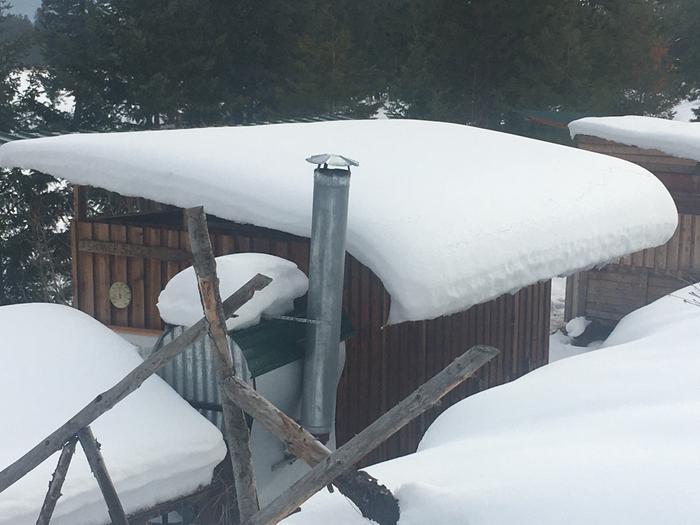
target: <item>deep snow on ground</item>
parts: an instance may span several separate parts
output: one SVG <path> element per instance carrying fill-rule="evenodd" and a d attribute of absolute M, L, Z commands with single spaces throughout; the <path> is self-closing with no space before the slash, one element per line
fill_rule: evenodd
<path fill-rule="evenodd" d="M 447 409 L 428 430 L 417 453 L 371 467 L 367 470 L 394 491 L 399 499 L 402 513 L 401 525 L 435 524 L 448 525 L 562 525 L 614 524 L 619 525 L 695 524 L 700 513 L 700 386 L 700 353 L 697 342 L 700 331 L 700 302 L 690 286 L 626 316 L 601 349 L 547 365 L 515 381 L 475 395 Z M 303 506 L 301 512 L 288 518 L 284 523 L 311 525 L 359 525 L 367 523 L 341 494 L 322 491 Z"/>
<path fill-rule="evenodd" d="M 142 361 L 134 347 L 108 328 L 86 314 L 66 306 L 46 304 L 24 304 L 0 307 L 0 364 L 0 413 L 2 417 L 0 436 L 0 468 L 5 468 L 65 422 L 99 394 L 112 386 Z M 91 426 L 102 450 L 106 464 L 125 509 L 129 513 L 190 493 L 211 481 L 213 469 L 225 457 L 226 449 L 220 432 L 158 377 L 153 375 L 142 387 L 95 421 Z M 78 446 L 52 520 L 52 525 L 97 525 L 109 522 L 106 506 L 80 446 Z M 58 457 L 58 452 L 0 495 L 0 525 L 35 524 Z"/>
<path fill-rule="evenodd" d="M 236 312 L 236 316 L 227 320 L 227 326 L 229 330 L 245 328 L 259 322 L 261 315 L 279 315 L 292 311 L 294 300 L 308 292 L 308 278 L 293 262 L 272 255 L 257 253 L 237 253 L 216 257 L 217 273 L 221 297 L 225 299 L 237 290 L 258 273 L 268 276 L 273 280 L 269 285 L 255 295 Z M 163 320 L 171 325 L 190 326 L 200 320 L 204 315 L 200 299 L 196 275 L 193 267 L 189 267 L 173 276 L 159 296 L 158 309 Z"/>
<path fill-rule="evenodd" d="M 424 121 L 379 119 L 371 120 L 101 134 L 76 134 L 44 139 L 15 141 L 0 147 L 0 165 L 36 169 L 68 180 L 185 207 L 203 205 L 209 213 L 228 219 L 303 235 L 311 233 L 312 168 L 303 157 L 322 152 L 344 154 L 361 162 L 352 175 L 347 243 L 349 252 L 376 273 L 391 296 L 390 322 L 428 319 L 457 312 L 536 282 L 612 260 L 628 253 L 664 243 L 676 229 L 677 213 L 671 197 L 657 178 L 643 168 L 623 160 L 549 143 L 462 125 Z"/>

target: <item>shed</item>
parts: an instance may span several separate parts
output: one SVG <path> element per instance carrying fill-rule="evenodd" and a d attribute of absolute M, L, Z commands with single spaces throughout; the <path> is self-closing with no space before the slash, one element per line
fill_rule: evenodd
<path fill-rule="evenodd" d="M 670 192 L 678 211 L 678 226 L 668 242 L 658 247 L 637 251 L 598 268 L 572 275 L 567 281 L 566 319 L 581 316 L 611 326 L 632 311 L 689 284 L 700 280 L 700 147 L 700 124 L 674 121 L 648 117 L 626 116 L 622 117 L 584 118 L 569 124 L 571 134 L 578 148 L 619 158 L 635 163 L 653 173 Z M 634 194 L 635 188 L 630 186 L 629 191 Z"/>
<path fill-rule="evenodd" d="M 0 147 L 0 165 L 36 169 L 74 182 L 75 214 L 72 225 L 74 305 L 117 330 L 150 337 L 163 328 L 156 304 L 157 296 L 171 277 L 188 265 L 187 239 L 180 207 L 205 205 L 216 255 L 256 250 L 290 259 L 307 272 L 311 205 L 311 172 L 303 157 L 323 151 L 336 151 L 360 160 L 361 166 L 352 175 L 344 301 L 355 335 L 347 343 L 347 358 L 338 393 L 336 428 L 338 443 L 345 442 L 475 343 L 491 344 L 502 350 L 498 358 L 449 396 L 442 405 L 409 425 L 365 459 L 370 463 L 414 452 L 425 430 L 440 411 L 468 395 L 512 380 L 548 362 L 550 279 L 665 242 L 675 227 L 677 213 L 664 187 L 645 170 L 628 163 L 553 144 L 460 125 L 406 120 L 378 120 L 82 135 L 16 141 Z M 124 213 L 96 216 L 86 214 L 85 200 L 100 196 L 93 188 L 103 188 L 123 196 L 116 204 Z M 115 281 L 128 283 L 133 299 L 123 310 L 110 305 L 109 288 Z M 633 197 L 625 190 L 631 185 L 638 189 Z"/>

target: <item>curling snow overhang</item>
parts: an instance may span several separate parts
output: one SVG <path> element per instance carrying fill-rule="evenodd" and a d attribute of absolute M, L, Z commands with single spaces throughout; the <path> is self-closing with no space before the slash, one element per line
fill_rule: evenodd
<path fill-rule="evenodd" d="M 615 158 L 516 136 L 455 124 L 407 120 L 373 120 L 97 134 L 81 134 L 17 141 L 0 147 L 0 166 L 36 169 L 74 182 L 184 207 L 204 205 L 207 212 L 226 219 L 308 236 L 311 222 L 312 172 L 304 158 L 318 151 L 341 151 L 361 163 L 353 172 L 347 241 L 348 251 L 377 274 L 392 297 L 390 323 L 427 319 L 454 313 L 553 276 L 566 274 L 667 242 L 675 229 L 678 217 L 671 196 L 655 176 L 638 166 Z"/>

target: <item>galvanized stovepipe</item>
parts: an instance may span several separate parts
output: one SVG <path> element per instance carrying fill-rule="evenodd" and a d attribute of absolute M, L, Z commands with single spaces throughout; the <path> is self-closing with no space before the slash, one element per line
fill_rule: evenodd
<path fill-rule="evenodd" d="M 333 430 L 339 366 L 340 343 L 346 236 L 350 178 L 350 167 L 359 165 L 356 161 L 337 155 L 324 154 L 311 157 L 306 160 L 317 165 L 314 175 L 314 181 L 307 317 L 316 323 L 309 325 L 304 367 L 302 414 L 302 426 L 325 441 Z"/>

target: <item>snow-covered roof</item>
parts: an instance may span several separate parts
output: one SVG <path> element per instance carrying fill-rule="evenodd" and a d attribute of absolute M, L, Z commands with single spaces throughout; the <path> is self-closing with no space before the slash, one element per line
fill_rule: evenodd
<path fill-rule="evenodd" d="M 695 523 L 700 512 L 700 488 L 697 482 L 700 471 L 700 395 L 700 354 L 696 337 L 700 329 L 700 286 L 683 289 L 625 317 L 601 349 L 552 363 L 508 384 L 476 394 L 447 409 L 428 430 L 416 453 L 367 468 L 368 472 L 390 488 L 399 499 L 402 524 L 479 525 L 588 525 L 592 524 L 643 525 Z M 286 525 L 362 525 L 366 523 L 354 507 L 340 494 L 321 491 L 282 523 Z"/>
<path fill-rule="evenodd" d="M 572 139 L 578 135 L 587 135 L 645 149 L 656 149 L 672 156 L 700 161 L 700 123 L 687 122 L 640 116 L 622 116 L 618 117 L 590 117 L 577 120 L 568 124 Z"/>
<path fill-rule="evenodd" d="M 112 386 L 142 361 L 135 347 L 88 315 L 67 306 L 44 304 L 24 304 L 0 307 L 0 412 L 4 431 L 0 435 L 0 467 L 7 467 L 71 417 L 99 394 Z M 90 425 L 102 447 L 105 462 L 127 514 L 188 494 L 211 482 L 213 469 L 227 453 L 220 431 L 198 413 L 160 378 L 153 375 L 134 393 Z M 51 523 L 57 525 L 74 525 L 108 523 L 109 519 L 104 501 L 80 446 L 78 445 Z M 0 495 L 0 525 L 26 525 L 35 523 L 58 457 L 56 453 Z"/>
<path fill-rule="evenodd" d="M 72 181 L 185 207 L 203 204 L 208 212 L 223 218 L 308 236 L 312 204 L 312 168 L 304 159 L 312 154 L 330 152 L 345 155 L 361 162 L 352 175 L 347 244 L 350 253 L 375 272 L 391 295 L 390 322 L 427 319 L 454 313 L 553 276 L 568 273 L 666 242 L 676 228 L 677 216 L 673 201 L 661 183 L 643 168 L 624 161 L 572 148 L 462 125 L 412 120 L 370 120 L 103 134 L 78 134 L 52 138 L 19 141 L 0 146 L 0 166 L 32 168 Z"/>
<path fill-rule="evenodd" d="M 263 314 L 274 316 L 290 312 L 294 306 L 294 300 L 308 292 L 308 279 L 295 263 L 272 255 L 257 253 L 236 253 L 216 258 L 220 292 L 222 297 L 228 297 L 259 272 L 273 279 L 266 288 L 258 292 L 246 303 L 236 311 L 236 315 L 226 321 L 228 330 L 241 329 L 258 323 Z M 163 320 L 171 325 L 190 326 L 200 320 L 204 315 L 194 268 L 190 266 L 177 274 L 167 283 L 165 289 L 160 293 L 157 306 Z"/>

